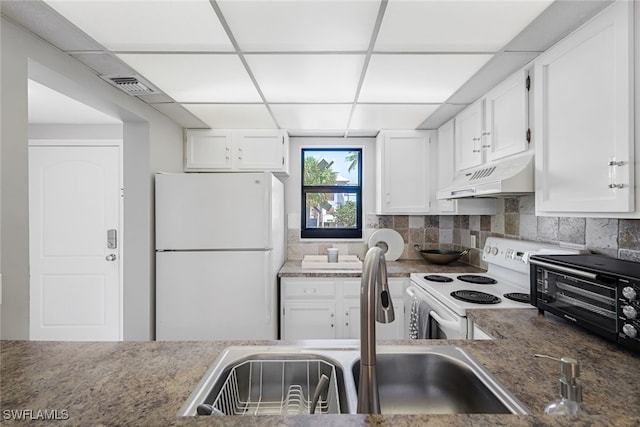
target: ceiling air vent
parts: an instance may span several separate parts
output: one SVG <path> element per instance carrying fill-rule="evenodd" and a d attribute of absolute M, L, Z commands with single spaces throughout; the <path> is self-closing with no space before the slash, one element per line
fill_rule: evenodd
<path fill-rule="evenodd" d="M 143 83 L 139 77 L 135 76 L 121 77 L 117 77 L 101 76 L 102 78 L 126 93 L 134 96 L 151 94 L 158 93 L 150 87 L 151 85 L 145 82 Z"/>

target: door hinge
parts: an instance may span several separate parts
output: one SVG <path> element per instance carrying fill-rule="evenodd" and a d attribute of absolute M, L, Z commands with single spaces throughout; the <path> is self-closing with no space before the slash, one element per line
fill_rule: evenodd
<path fill-rule="evenodd" d="M 286 157 L 282 156 L 282 166 L 286 165 L 285 164 L 285 158 Z"/>
<path fill-rule="evenodd" d="M 527 76 L 526 79 L 525 86 L 528 92 L 529 90 L 530 92 L 531 82 L 530 76 Z"/>
<path fill-rule="evenodd" d="M 531 129 L 529 129 L 531 128 L 527 129 L 526 134 L 526 139 L 529 144 L 531 141 Z"/>
<path fill-rule="evenodd" d="M 120 188 L 120 197 L 124 197 L 124 188 Z"/>

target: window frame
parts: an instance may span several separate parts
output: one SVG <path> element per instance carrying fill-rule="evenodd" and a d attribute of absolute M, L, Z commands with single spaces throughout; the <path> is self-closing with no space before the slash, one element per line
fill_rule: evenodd
<path fill-rule="evenodd" d="M 300 160 L 301 162 L 301 176 L 300 180 L 301 188 L 301 238 L 322 239 L 362 239 L 363 227 L 362 203 L 363 201 L 362 192 L 363 183 L 362 179 L 363 157 L 364 151 L 362 147 L 302 147 Z M 304 186 L 304 165 L 305 153 L 314 151 L 326 152 L 328 151 L 350 153 L 348 152 L 359 152 L 359 159 L 357 167 L 358 185 L 322 185 Z M 355 194 L 356 202 L 356 228 L 335 228 L 307 227 L 306 196 L 309 193 L 351 193 Z"/>

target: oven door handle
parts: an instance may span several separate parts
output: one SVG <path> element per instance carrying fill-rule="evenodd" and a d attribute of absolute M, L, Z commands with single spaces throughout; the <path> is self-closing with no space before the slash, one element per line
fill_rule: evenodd
<path fill-rule="evenodd" d="M 449 321 L 445 320 L 436 313 L 435 311 L 431 310 L 429 314 L 438 324 L 446 328 L 455 329 L 459 328 L 459 321 Z"/>
<path fill-rule="evenodd" d="M 543 267 L 547 268 L 553 271 L 554 270 L 586 278 L 593 280 L 597 280 L 597 274 L 587 272 L 553 264 L 537 260 L 530 260 L 531 263 Z"/>

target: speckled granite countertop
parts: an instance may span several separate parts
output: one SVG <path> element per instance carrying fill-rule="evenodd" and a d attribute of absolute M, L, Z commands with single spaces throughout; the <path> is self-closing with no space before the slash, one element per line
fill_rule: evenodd
<path fill-rule="evenodd" d="M 175 414 L 220 352 L 229 345 L 279 345 L 283 342 L 218 341 L 214 342 L 134 342 L 104 343 L 1 341 L 0 396 L 3 422 L 21 424 L 25 422 L 9 421 L 11 410 L 67 411 L 68 419 L 64 423 L 75 425 L 177 425 L 212 424 L 226 426 L 299 426 L 342 426 L 387 425 L 397 427 L 422 425 L 436 427 L 451 426 L 640 426 L 640 357 L 569 325 L 551 315 L 539 316 L 534 308 L 517 310 L 473 310 L 468 313 L 483 329 L 498 339 L 491 341 L 391 341 L 384 344 L 423 345 L 458 345 L 464 348 L 536 414 L 541 414 L 545 405 L 556 396 L 559 368 L 555 363 L 532 357 L 536 352 L 557 356 L 571 356 L 579 358 L 584 389 L 584 407 L 588 413 L 577 418 L 557 419 L 546 416 L 484 415 L 405 415 L 383 416 L 351 415 L 232 417 L 195 417 L 177 418 Z"/>
<path fill-rule="evenodd" d="M 445 265 L 430 264 L 422 260 L 399 260 L 401 261 L 386 262 L 387 268 L 387 273 L 389 277 L 407 277 L 412 273 L 448 273 L 452 272 L 457 273 L 474 273 L 487 271 L 480 268 L 457 261 L 453 263 Z M 279 272 L 279 277 L 361 277 L 361 270 L 321 270 L 303 269 L 300 260 L 288 260 L 282 267 Z"/>

